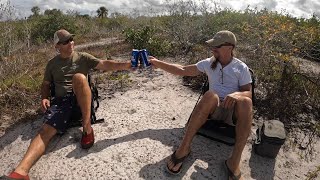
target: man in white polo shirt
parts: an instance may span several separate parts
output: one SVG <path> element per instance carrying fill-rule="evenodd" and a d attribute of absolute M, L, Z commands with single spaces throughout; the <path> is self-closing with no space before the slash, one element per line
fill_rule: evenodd
<path fill-rule="evenodd" d="M 195 64 L 184 66 L 176 64 L 170 64 L 159 60 L 153 57 L 150 58 L 150 62 L 155 68 L 160 68 L 173 74 L 184 76 L 197 76 L 204 72 L 208 76 L 209 88 L 195 108 L 193 112 L 183 139 L 178 149 L 172 154 L 170 159 L 167 164 L 167 169 L 170 174 L 178 174 L 181 170 L 182 164 L 185 158 L 189 155 L 192 140 L 199 129 L 206 121 L 209 115 L 219 119 L 223 118 L 226 123 L 236 126 L 236 142 L 231 157 L 224 162 L 230 179 L 241 179 L 240 165 L 241 155 L 245 146 L 247 139 L 249 135 L 252 121 L 252 100 L 251 83 L 252 81 L 248 66 L 238 59 L 234 57 L 233 51 L 236 45 L 236 37 L 232 32 L 225 30 L 216 33 L 212 39 L 206 41 L 213 53 L 213 57 L 202 60 Z M 233 120 L 236 119 L 236 125 Z"/>

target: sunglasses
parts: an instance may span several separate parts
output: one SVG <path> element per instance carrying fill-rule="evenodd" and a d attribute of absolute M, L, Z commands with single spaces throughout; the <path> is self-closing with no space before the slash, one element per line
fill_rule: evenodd
<path fill-rule="evenodd" d="M 70 37 L 69 39 L 63 42 L 59 42 L 58 44 L 66 45 L 70 42 L 73 41 L 73 37 Z"/>
<path fill-rule="evenodd" d="M 217 49 L 222 47 L 223 46 L 235 46 L 233 44 L 229 43 L 225 43 L 223 44 L 222 44 L 218 46 L 213 46 L 214 49 Z"/>

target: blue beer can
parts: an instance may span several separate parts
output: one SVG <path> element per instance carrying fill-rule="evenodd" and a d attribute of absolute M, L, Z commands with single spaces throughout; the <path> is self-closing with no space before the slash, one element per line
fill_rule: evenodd
<path fill-rule="evenodd" d="M 146 49 L 142 49 L 141 51 L 140 49 L 140 54 L 142 61 L 143 66 L 146 67 L 148 67 L 152 64 L 149 63 L 148 56 L 148 51 Z"/>
<path fill-rule="evenodd" d="M 131 55 L 131 67 L 134 68 L 138 67 L 139 61 L 138 63 L 139 57 L 139 53 L 140 53 L 138 49 L 133 49 Z"/>

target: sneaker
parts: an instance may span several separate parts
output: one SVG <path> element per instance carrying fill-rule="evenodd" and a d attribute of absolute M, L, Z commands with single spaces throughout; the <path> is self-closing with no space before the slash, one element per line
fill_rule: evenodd
<path fill-rule="evenodd" d="M 83 132 L 81 140 L 81 146 L 83 149 L 87 149 L 93 146 L 94 142 L 94 134 L 92 126 L 91 128 L 91 132 L 92 133 L 88 134 L 85 132 Z"/>

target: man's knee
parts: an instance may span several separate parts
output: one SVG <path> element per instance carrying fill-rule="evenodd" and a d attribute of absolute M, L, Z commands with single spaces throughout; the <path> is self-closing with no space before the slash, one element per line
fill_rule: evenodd
<path fill-rule="evenodd" d="M 81 73 L 75 73 L 77 74 L 73 75 L 72 82 L 72 84 L 77 84 L 87 82 L 87 79 L 85 75 Z"/>
<path fill-rule="evenodd" d="M 77 94 L 80 90 L 83 92 L 90 92 L 88 91 L 82 91 L 85 90 L 89 90 L 90 88 L 88 82 L 88 81 L 85 75 L 80 73 L 78 73 L 74 75 L 72 79 L 72 84 L 73 90 L 76 96 Z"/>
<path fill-rule="evenodd" d="M 253 104 L 252 103 L 252 99 L 248 97 L 241 97 L 241 98 L 237 100 L 237 104 L 236 105 L 237 109 L 241 110 L 242 111 L 251 111 L 252 109 Z"/>
<path fill-rule="evenodd" d="M 218 102 L 219 101 L 219 97 L 218 97 L 217 93 L 213 92 L 215 91 L 207 90 L 209 91 L 205 92 L 202 99 L 203 99 L 210 102 L 215 101 L 213 102 Z"/>
<path fill-rule="evenodd" d="M 39 134 L 43 140 L 45 140 L 49 141 L 57 132 L 57 130 L 51 126 L 47 124 L 44 124 L 41 129 L 39 133 Z"/>
<path fill-rule="evenodd" d="M 215 110 L 219 103 L 219 98 L 217 94 L 213 91 L 209 91 L 205 92 L 201 100 L 198 104 L 197 106 L 200 111 L 204 112 L 209 113 L 209 114 Z M 205 115 L 208 116 L 208 114 Z"/>
<path fill-rule="evenodd" d="M 238 100 L 236 106 L 235 113 L 237 120 L 238 123 L 237 124 L 244 122 L 249 123 L 251 124 L 252 118 L 252 102 L 251 98 L 247 97 L 243 97 L 239 99 Z"/>

